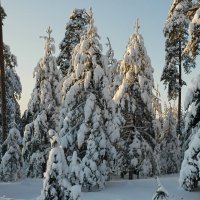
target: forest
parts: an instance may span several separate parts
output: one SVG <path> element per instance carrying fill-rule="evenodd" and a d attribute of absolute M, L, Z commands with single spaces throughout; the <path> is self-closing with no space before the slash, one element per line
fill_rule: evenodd
<path fill-rule="evenodd" d="M 198 190 L 200 179 L 200 73 L 192 79 L 192 84 L 187 86 L 187 95 L 182 100 L 182 88 L 185 84 L 182 76 L 189 74 L 198 64 L 196 60 L 199 54 L 200 33 L 200 1 L 184 0 L 173 0 L 168 16 L 164 24 L 163 32 L 165 39 L 165 63 L 160 81 L 165 86 L 169 101 L 165 104 L 161 101 L 161 95 L 159 89 L 154 82 L 154 70 L 140 30 L 140 19 L 135 20 L 134 31 L 130 37 L 122 60 L 116 59 L 110 38 L 107 38 L 107 50 L 104 52 L 94 20 L 95 14 L 92 9 L 74 9 L 67 22 L 64 37 L 59 46 L 59 55 L 55 56 L 55 44 L 51 26 L 47 29 L 46 36 L 41 37 L 44 41 L 44 55 L 39 59 L 34 71 L 35 84 L 25 112 L 21 114 L 19 102 L 22 92 L 22 84 L 16 71 L 17 59 L 7 44 L 3 43 L 3 57 L 5 73 L 5 86 L 6 112 L 0 111 L 0 182 L 14 182 L 27 178 L 43 178 L 43 183 L 39 200 L 81 200 L 81 192 L 96 192 L 106 189 L 106 183 L 116 177 L 122 180 L 145 179 L 155 176 L 158 188 L 152 198 L 154 200 L 168 199 L 168 194 L 158 177 L 166 175 L 179 173 L 179 183 L 181 188 L 190 192 Z M 1 18 L 9 17 L 1 6 Z M 3 119 L 6 119 L 7 129 L 3 130 Z M 2 86 L 0 96 L 3 96 Z M 0 103 L 2 109 L 2 97 Z"/>

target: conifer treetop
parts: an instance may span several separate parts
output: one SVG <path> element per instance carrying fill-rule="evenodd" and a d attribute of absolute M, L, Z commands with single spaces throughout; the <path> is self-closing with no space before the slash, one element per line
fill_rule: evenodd
<path fill-rule="evenodd" d="M 55 53 L 55 49 L 54 42 L 55 42 L 53 37 L 51 37 L 52 30 L 50 26 L 49 26 L 46 32 L 48 35 L 46 36 L 40 36 L 40 38 L 43 38 L 45 42 L 44 48 L 45 52 L 44 58 L 45 57 L 49 56 Z"/>
<path fill-rule="evenodd" d="M 135 33 L 138 34 L 139 32 L 140 26 L 139 22 L 139 18 L 138 17 L 135 23 L 135 28 L 134 26 L 135 30 Z"/>

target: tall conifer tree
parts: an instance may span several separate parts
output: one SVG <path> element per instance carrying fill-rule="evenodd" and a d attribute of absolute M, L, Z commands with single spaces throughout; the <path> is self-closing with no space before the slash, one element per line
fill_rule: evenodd
<path fill-rule="evenodd" d="M 135 33 L 130 37 L 128 44 L 124 57 L 121 64 L 121 70 L 123 74 L 123 78 L 122 83 L 119 87 L 113 98 L 120 108 L 122 115 L 125 119 L 125 123 L 124 127 L 121 127 L 121 136 L 119 144 L 120 156 L 119 160 L 121 169 L 129 169 L 130 178 L 132 178 L 132 174 L 134 170 L 138 175 L 150 176 L 155 173 L 156 168 L 155 163 L 153 156 L 153 150 L 155 146 L 153 123 L 153 117 L 152 98 L 153 96 L 152 91 L 154 83 L 153 76 L 153 69 L 151 65 L 150 59 L 147 54 L 142 35 L 139 32 L 139 25 L 137 20 Z"/>
<path fill-rule="evenodd" d="M 185 14 L 192 5 L 191 0 L 174 0 L 170 10 L 168 18 L 165 24 L 164 31 L 164 35 L 166 39 L 165 46 L 166 55 L 165 58 L 165 64 L 161 78 L 161 79 L 168 88 L 168 96 L 169 100 L 178 98 L 178 119 L 177 130 L 179 135 L 180 133 L 181 111 L 181 94 L 182 86 L 186 83 L 182 79 L 182 67 L 187 75 L 192 70 L 190 69 L 195 67 L 194 61 L 189 55 L 183 54 L 183 50 L 184 50 L 188 41 L 188 37 L 189 17 Z"/>
<path fill-rule="evenodd" d="M 56 59 L 53 55 L 55 49 L 54 46 L 54 41 L 51 35 L 52 29 L 51 31 L 50 26 L 47 32 L 48 36 L 43 37 L 45 41 L 45 51 L 44 56 L 40 60 L 34 71 L 34 75 L 36 78 L 36 84 L 31 95 L 31 98 L 28 104 L 28 108 L 24 115 L 25 120 L 26 124 L 24 135 L 23 157 L 25 161 L 27 172 L 27 176 L 36 177 L 42 177 L 46 166 L 46 162 L 50 145 L 48 140 L 47 131 L 52 128 L 55 129 L 56 127 L 58 116 L 58 111 L 60 104 L 60 97 L 59 86 L 61 78 L 61 72 L 57 69 Z"/>
<path fill-rule="evenodd" d="M 71 62 L 72 72 L 68 78 L 64 81 L 62 90 L 63 94 L 63 98 L 62 108 L 60 114 L 60 135 L 63 147 L 65 148 L 67 157 L 71 156 L 74 151 L 76 151 L 78 157 L 82 160 L 80 176 L 81 178 L 81 182 L 86 189 L 91 190 L 95 188 L 101 189 L 104 185 L 107 177 L 107 162 L 109 155 L 111 155 L 114 150 L 112 147 L 111 139 L 107 133 L 106 125 L 109 118 L 109 113 L 106 108 L 106 102 L 110 95 L 108 91 L 104 88 L 108 88 L 108 80 L 104 70 L 104 57 L 102 54 L 102 46 L 99 41 L 99 35 L 97 34 L 97 30 L 94 26 L 94 23 L 92 11 L 90 9 L 90 23 L 86 34 L 81 39 L 80 43 L 75 47 Z"/>
<path fill-rule="evenodd" d="M 192 80 L 192 85 L 188 90 L 185 100 L 185 108 L 186 112 L 185 117 L 185 134 L 186 134 L 185 138 L 186 138 L 184 147 L 188 149 L 184 152 L 184 159 L 181 166 L 180 177 L 180 184 L 185 190 L 189 190 L 189 191 L 193 190 L 198 186 L 198 182 L 200 178 L 200 173 L 199 175 L 200 169 L 200 117 L 199 119 L 200 113 L 200 75 L 199 75 Z"/>

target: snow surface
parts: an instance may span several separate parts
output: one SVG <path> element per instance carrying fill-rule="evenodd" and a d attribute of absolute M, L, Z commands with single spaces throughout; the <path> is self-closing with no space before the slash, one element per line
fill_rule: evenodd
<path fill-rule="evenodd" d="M 155 178 L 150 178 L 152 179 L 148 179 L 132 180 L 133 181 L 115 179 L 107 183 L 105 189 L 101 191 L 97 192 L 85 192 L 81 194 L 82 200 L 103 200 L 101 199 L 108 200 L 151 200 L 157 189 L 157 184 Z M 0 183 L 0 200 L 35 200 L 40 194 L 42 186 L 42 179 L 26 179 L 13 183 Z M 174 200 L 200 200 L 200 187 L 197 191 L 191 192 L 185 191 L 179 187 L 178 182 L 178 174 L 166 176 L 159 178 L 163 186 L 165 187 L 169 194 L 169 199 Z"/>

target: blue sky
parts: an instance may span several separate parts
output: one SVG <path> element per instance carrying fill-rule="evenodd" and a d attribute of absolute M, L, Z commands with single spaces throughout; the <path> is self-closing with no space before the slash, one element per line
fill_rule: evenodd
<path fill-rule="evenodd" d="M 134 30 L 134 24 L 136 19 L 139 18 L 141 27 L 140 31 L 144 38 L 145 45 L 148 53 L 151 59 L 152 65 L 155 71 L 154 73 L 155 85 L 159 84 L 162 92 L 163 100 L 167 101 L 166 96 L 166 91 L 160 82 L 160 78 L 164 64 L 164 44 L 165 40 L 163 34 L 163 28 L 172 0 L 163 1 L 153 0 L 69 0 L 20 0 L 16 1 L 10 0 L 2 0 L 2 4 L 8 15 L 4 23 L 4 42 L 10 46 L 12 53 L 17 56 L 18 62 L 17 73 L 19 74 L 23 88 L 22 99 L 20 100 L 21 110 L 24 111 L 26 107 L 35 83 L 35 79 L 33 79 L 33 70 L 39 60 L 43 55 L 43 41 L 38 37 L 45 35 L 47 27 L 50 25 L 53 30 L 52 36 L 54 37 L 56 46 L 56 56 L 59 52 L 58 46 L 64 36 L 65 30 L 65 26 L 68 21 L 70 14 L 74 8 L 84 8 L 87 10 L 91 7 L 93 8 L 95 24 L 101 37 L 101 42 L 105 49 L 106 37 L 110 38 L 117 59 L 122 59 L 125 51 L 128 40 Z M 186 82 L 190 84 L 191 77 L 193 77 L 198 70 L 193 70 L 190 76 L 186 77 Z M 185 94 L 186 87 L 184 88 L 183 97 Z"/>

